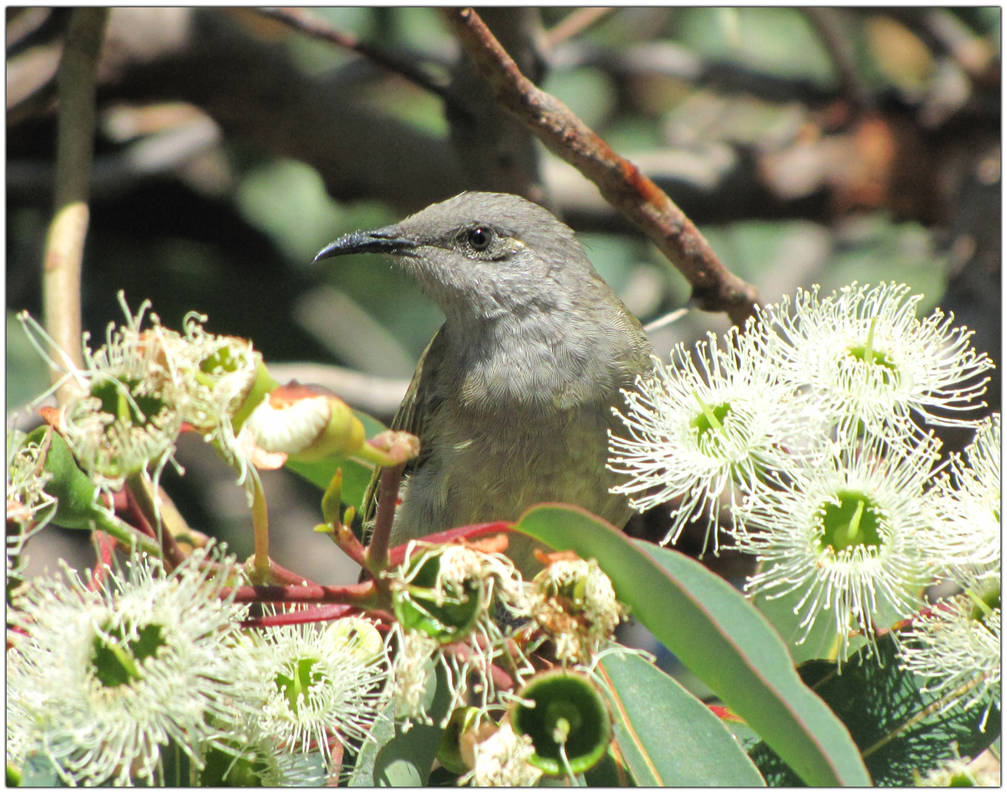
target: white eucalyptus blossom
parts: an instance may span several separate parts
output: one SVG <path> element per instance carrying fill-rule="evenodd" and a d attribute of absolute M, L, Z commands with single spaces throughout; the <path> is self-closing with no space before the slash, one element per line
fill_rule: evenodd
<path fill-rule="evenodd" d="M 971 604 L 965 599 L 959 598 L 947 603 L 947 608 L 933 609 L 928 616 L 914 619 L 912 628 L 902 635 L 900 654 L 903 666 L 928 680 L 925 689 L 951 698 L 951 702 L 966 709 L 980 702 L 986 706 L 979 728 L 983 729 L 991 707 L 1000 707 L 1001 651 L 1001 613 L 999 607 L 980 618 L 971 615 Z"/>
<path fill-rule="evenodd" d="M 153 327 L 143 332 L 140 327 L 148 302 L 144 302 L 135 317 L 130 317 L 126 325 L 116 328 L 110 323 L 106 344 L 91 354 L 84 343 L 88 392 L 68 401 L 63 410 L 60 425 L 68 443 L 81 466 L 99 486 L 113 490 L 121 488 L 127 475 L 153 468 L 158 472 L 175 451 L 175 442 L 181 429 L 182 416 L 180 408 L 184 399 L 177 381 L 173 380 L 162 355 L 164 339 L 174 333 L 160 326 L 156 315 L 151 315 Z"/>
<path fill-rule="evenodd" d="M 508 634 L 497 619 L 496 606 L 517 615 L 524 607 L 524 584 L 510 559 L 500 553 L 483 551 L 468 544 L 429 544 L 410 540 L 404 562 L 389 574 L 397 620 L 394 631 L 398 648 L 394 669 L 397 708 L 408 720 L 423 719 L 421 712 L 430 662 L 441 667 L 451 699 L 444 721 L 445 725 L 454 707 L 472 705 L 484 714 L 503 706 L 510 693 L 498 689 L 493 668 L 497 660 L 506 659 L 519 683 L 532 666 L 519 647 L 510 643 Z"/>
<path fill-rule="evenodd" d="M 542 777 L 543 771 L 532 765 L 530 761 L 534 754 L 534 746 L 529 736 L 516 734 L 507 720 L 498 729 L 486 738 L 475 744 L 473 749 L 474 763 L 472 770 L 460 779 L 458 783 L 468 783 L 476 787 L 514 787 L 535 786 Z"/>
<path fill-rule="evenodd" d="M 173 743 L 199 767 L 203 762 L 203 749 L 226 735 L 226 726 L 242 723 L 256 700 L 242 658 L 231 651 L 246 608 L 218 596 L 226 575 L 235 571 L 230 560 L 219 568 L 205 568 L 205 550 L 198 550 L 170 574 L 165 574 L 160 563 L 145 557 L 127 559 L 122 570 L 110 570 L 98 588 L 91 588 L 77 573 L 66 568 L 63 576 L 33 581 L 8 619 L 21 633 L 14 656 L 9 652 L 8 720 L 24 747 L 50 761 L 65 784 L 124 785 L 137 781 L 160 782 L 162 746 Z"/>
<path fill-rule="evenodd" d="M 248 644 L 256 660 L 258 683 L 266 700 L 256 718 L 264 732 L 275 737 L 282 747 L 299 753 L 319 752 L 328 764 L 331 760 L 330 740 L 355 751 L 367 738 L 388 697 L 389 662 L 384 645 L 372 623 L 361 618 L 343 618 L 328 624 L 314 622 L 272 627 L 249 637 Z"/>
<path fill-rule="evenodd" d="M 204 437 L 238 474 L 238 483 L 245 487 L 250 505 L 258 482 L 249 445 L 236 428 L 238 416 L 248 407 L 245 402 L 257 400 L 272 382 L 265 370 L 261 353 L 255 350 L 250 341 L 240 338 L 209 333 L 202 326 L 208 317 L 191 311 L 183 320 L 184 335 L 177 336 L 172 355 L 177 364 L 186 397 L 182 411 L 183 419 Z"/>
<path fill-rule="evenodd" d="M 30 340 L 50 366 L 65 373 L 53 389 L 72 382 L 74 394 L 61 409 L 59 427 L 79 464 L 100 488 L 112 491 L 120 489 L 128 475 L 153 469 L 156 479 L 163 466 L 172 458 L 182 422 L 181 407 L 185 399 L 168 351 L 177 333 L 162 327 L 156 314 L 149 314 L 150 327 L 142 328 L 151 303 L 145 300 L 134 316 L 120 291 L 118 298 L 126 318 L 125 324 L 108 323 L 105 344 L 92 351 L 89 333 L 82 334 L 82 368 L 76 367 L 70 358 L 26 312 L 19 315 Z"/>
<path fill-rule="evenodd" d="M 719 346 L 714 334 L 696 344 L 693 354 L 682 343 L 674 348 L 670 366 L 656 360 L 652 373 L 638 377 L 635 391 L 625 391 L 626 412 L 616 412 L 626 425 L 626 436 L 610 433 L 608 469 L 627 478 L 612 491 L 625 494 L 637 510 L 644 510 L 676 498 L 680 503 L 663 543 L 675 542 L 688 521 L 705 521 L 706 529 L 705 549 L 713 540 L 713 551 L 718 552 L 716 527 L 724 498 L 733 506 L 742 490 L 751 488 L 765 475 L 779 467 L 781 457 L 801 454 L 809 448 L 808 440 L 824 436 L 826 429 L 790 384 L 784 383 L 749 334 L 741 337 L 734 327 Z"/>
<path fill-rule="evenodd" d="M 254 349 L 250 341 L 237 337 L 209 333 L 202 327 L 208 317 L 196 312 L 189 312 L 183 320 L 183 334 L 176 352 L 185 371 L 189 396 L 185 413 L 186 420 L 202 432 L 209 432 L 222 423 L 230 423 L 253 389 L 263 363 L 262 355 Z"/>
<path fill-rule="evenodd" d="M 965 592 L 943 600 L 913 616 L 908 628 L 896 633 L 900 665 L 924 680 L 923 691 L 934 693 L 944 701 L 943 710 L 967 709 L 977 704 L 985 705 L 978 729 L 983 730 L 991 708 L 1000 708 L 1001 665 L 1001 621 L 999 572 L 993 575 L 968 583 Z"/>
<path fill-rule="evenodd" d="M 935 561 L 941 573 L 961 583 L 983 571 L 999 571 L 1001 555 L 1000 413 L 995 413 L 981 424 L 972 443 L 964 450 L 964 457 L 952 454 L 950 472 L 941 474 L 930 494 L 936 513 L 930 530 L 921 533 L 918 540 L 922 552 Z"/>
<path fill-rule="evenodd" d="M 918 415 L 931 425 L 970 426 L 976 422 L 957 415 L 980 408 L 989 377 L 982 374 L 994 366 L 985 353 L 976 353 L 971 344 L 972 332 L 963 326 L 952 327 L 954 317 L 936 309 L 921 321 L 915 311 L 923 295 L 909 295 L 909 286 L 892 282 L 871 286 L 854 283 L 822 297 L 816 284 L 810 292 L 799 288 L 792 300 L 788 297 L 761 310 L 754 328 L 762 335 L 769 354 L 794 384 L 806 386 L 821 399 L 822 406 L 845 428 L 863 426 L 879 435 L 895 423 L 907 429 L 910 414 Z"/>
<path fill-rule="evenodd" d="M 797 592 L 800 596 L 794 612 L 800 616 L 801 643 L 819 621 L 831 621 L 840 645 L 840 662 L 848 650 L 851 632 L 862 632 L 873 641 L 875 620 L 894 620 L 909 615 L 920 603 L 916 593 L 928 580 L 928 570 L 915 541 L 921 531 L 926 530 L 931 515 L 923 495 L 937 461 L 936 444 L 920 445 L 910 454 L 901 446 L 890 446 L 883 440 L 867 438 L 857 445 L 836 445 L 832 453 L 816 463 L 790 466 L 778 484 L 753 491 L 738 512 L 738 528 L 735 532 L 736 548 L 757 557 L 760 571 L 746 582 L 746 593 L 763 593 L 772 598 Z"/>
<path fill-rule="evenodd" d="M 613 640 L 613 633 L 624 614 L 624 609 L 617 600 L 611 581 L 595 560 L 561 559 L 552 562 L 534 578 L 528 597 L 528 613 L 554 640 L 556 657 L 561 663 L 576 662 L 587 663 L 603 645 Z"/>
<path fill-rule="evenodd" d="M 25 438 L 16 439 L 9 434 L 7 438 L 6 495 L 6 518 L 7 524 L 5 556 L 5 568 L 7 587 L 11 586 L 21 575 L 27 562 L 24 552 L 25 544 L 30 537 L 46 526 L 56 512 L 56 500 L 44 489 L 51 476 L 44 468 L 47 449 L 45 441 L 29 441 Z"/>

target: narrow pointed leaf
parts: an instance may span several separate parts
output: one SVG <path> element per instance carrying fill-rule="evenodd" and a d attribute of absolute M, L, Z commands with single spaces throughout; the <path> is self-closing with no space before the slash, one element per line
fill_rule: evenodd
<path fill-rule="evenodd" d="M 524 513 L 515 528 L 557 549 L 571 549 L 582 557 L 598 560 L 612 581 L 619 599 L 629 605 L 634 615 L 701 680 L 771 746 L 810 786 L 870 785 L 870 779 L 848 731 L 823 702 L 801 682 L 781 640 L 762 615 L 730 585 L 684 555 L 645 543 L 632 541 L 608 523 L 579 508 L 541 504 Z"/>
<path fill-rule="evenodd" d="M 637 655 L 626 653 L 606 656 L 600 670 L 613 690 L 614 729 L 618 746 L 625 763 L 639 786 L 759 786 L 765 784 L 756 768 L 731 734 L 709 708 L 698 700 L 674 679 Z"/>

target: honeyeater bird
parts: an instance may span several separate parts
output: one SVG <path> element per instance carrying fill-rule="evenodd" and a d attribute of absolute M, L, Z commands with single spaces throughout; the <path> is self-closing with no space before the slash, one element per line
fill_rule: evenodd
<path fill-rule="evenodd" d="M 407 465 L 403 499 L 392 526 L 392 546 L 447 528 L 494 520 L 516 520 L 527 507 L 545 501 L 577 504 L 621 527 L 632 513 L 625 497 L 608 492 L 617 476 L 606 469 L 608 433 L 622 424 L 612 409 L 623 404 L 620 390 L 632 388 L 636 377 L 650 369 L 652 348 L 640 324 L 593 268 L 572 230 L 544 208 L 513 194 L 466 192 L 430 206 L 390 226 L 347 234 L 325 247 L 315 259 L 366 252 L 388 254 L 442 310 L 446 319 L 423 352 L 405 397 L 390 426 L 419 436 L 421 454 Z M 510 554 L 524 571 L 534 569 L 530 544 L 512 534 Z"/>

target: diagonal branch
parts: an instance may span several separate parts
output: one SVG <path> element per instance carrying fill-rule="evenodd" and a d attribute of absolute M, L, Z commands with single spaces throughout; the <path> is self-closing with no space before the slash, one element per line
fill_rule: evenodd
<path fill-rule="evenodd" d="M 805 16 L 815 30 L 823 46 L 826 50 L 831 60 L 839 81 L 841 94 L 859 109 L 865 108 L 869 102 L 869 93 L 860 78 L 857 68 L 855 53 L 850 39 L 842 27 L 840 15 L 837 9 L 826 7 L 810 7 L 802 10 Z"/>
<path fill-rule="evenodd" d="M 296 8 L 277 8 L 270 7 L 257 9 L 258 13 L 280 22 L 297 31 L 309 36 L 355 52 L 381 66 L 404 77 L 418 86 L 438 96 L 447 103 L 452 104 L 454 100 L 445 81 L 439 81 L 413 62 L 382 49 L 360 41 L 356 36 L 337 29 L 321 18 L 304 9 Z"/>
<path fill-rule="evenodd" d="M 692 285 L 692 304 L 707 311 L 724 311 L 739 326 L 757 307 L 757 290 L 727 269 L 695 226 L 665 193 L 632 163 L 612 151 L 607 144 L 559 100 L 538 88 L 526 78 L 472 8 L 455 8 L 445 11 L 469 55 L 492 87 L 499 102 L 525 123 L 551 151 L 573 165 L 596 184 L 607 200 L 646 233 Z"/>

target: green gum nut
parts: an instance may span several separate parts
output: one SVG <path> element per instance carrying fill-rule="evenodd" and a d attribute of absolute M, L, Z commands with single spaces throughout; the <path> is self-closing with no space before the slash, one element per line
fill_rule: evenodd
<path fill-rule="evenodd" d="M 394 593 L 393 604 L 395 617 L 404 628 L 419 631 L 444 644 L 455 642 L 464 637 L 473 629 L 482 611 L 483 585 L 479 580 L 467 579 L 460 591 L 447 593 L 448 598 L 440 603 L 434 591 L 441 558 L 437 555 L 422 555 L 411 565 L 404 578 L 409 582 L 405 588 Z M 414 577 L 415 566 L 420 566 Z"/>
<path fill-rule="evenodd" d="M 587 771 L 602 759 L 611 741 L 611 727 L 609 714 L 599 693 L 586 677 L 580 674 L 562 670 L 546 672 L 532 680 L 521 693 L 522 700 L 535 702 L 533 708 L 517 703 L 511 711 L 510 719 L 515 732 L 529 735 L 536 751 L 529 761 L 549 775 L 563 775 L 570 771 L 577 774 Z M 568 763 L 564 762 L 563 750 Z"/>
<path fill-rule="evenodd" d="M 454 710 L 441 736 L 440 744 L 438 749 L 437 758 L 443 767 L 453 774 L 464 774 L 469 768 L 462 751 L 461 742 L 463 734 L 469 733 L 478 727 L 479 713 L 478 709 L 471 707 L 461 707 Z"/>

